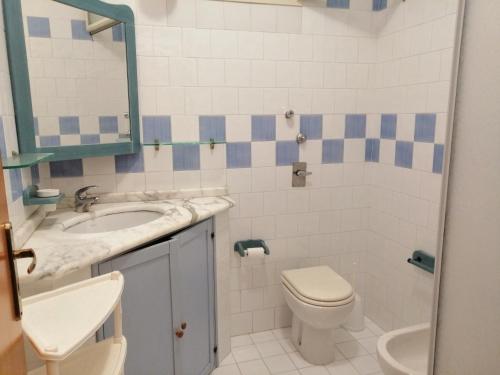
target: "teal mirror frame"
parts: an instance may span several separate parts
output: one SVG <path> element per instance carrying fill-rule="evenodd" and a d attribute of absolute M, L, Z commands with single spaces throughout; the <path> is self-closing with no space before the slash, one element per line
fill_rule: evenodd
<path fill-rule="evenodd" d="M 133 10 L 125 5 L 117 5 L 109 4 L 99 0 L 52 0 L 60 3 L 117 20 L 124 24 L 126 49 L 128 88 L 130 132 L 131 138 L 130 142 L 89 145 L 84 145 L 49 147 L 36 147 L 35 131 L 27 57 L 21 4 L 21 0 L 3 0 L 3 9 L 8 57 L 19 150 L 21 154 L 30 153 L 54 153 L 50 161 L 76 159 L 90 157 L 137 153 L 141 149 L 140 136 L 136 45 L 134 18 Z"/>

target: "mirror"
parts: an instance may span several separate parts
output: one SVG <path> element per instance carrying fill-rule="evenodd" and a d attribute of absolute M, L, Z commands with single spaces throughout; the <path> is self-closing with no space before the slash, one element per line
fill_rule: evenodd
<path fill-rule="evenodd" d="M 79 1 L 75 0 L 3 0 L 7 13 L 6 18 L 9 58 L 17 63 L 11 63 L 12 88 L 14 96 L 19 144 L 21 153 L 50 152 L 55 154 L 52 160 L 60 160 L 137 152 L 140 146 L 134 26 L 132 11 L 127 6 L 107 4 L 98 0 Z M 16 15 L 22 19 L 20 30 L 15 28 L 15 22 L 7 20 L 9 15 Z M 19 64 L 19 54 L 23 63 Z"/>

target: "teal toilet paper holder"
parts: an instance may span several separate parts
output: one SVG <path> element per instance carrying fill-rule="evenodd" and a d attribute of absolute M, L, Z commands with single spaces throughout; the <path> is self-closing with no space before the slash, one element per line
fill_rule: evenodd
<path fill-rule="evenodd" d="M 253 239 L 251 240 L 247 240 L 239 241 L 235 242 L 234 247 L 234 251 L 238 253 L 241 257 L 245 257 L 247 256 L 246 251 L 247 249 L 252 248 L 258 248 L 260 247 L 264 249 L 264 254 L 266 255 L 270 255 L 270 251 L 268 246 L 267 245 L 264 241 L 265 240 L 257 239 Z"/>
<path fill-rule="evenodd" d="M 415 265 L 415 266 L 433 274 L 434 273 L 435 263 L 435 257 L 421 250 L 417 250 L 413 252 L 412 257 L 408 259 L 408 263 Z"/>

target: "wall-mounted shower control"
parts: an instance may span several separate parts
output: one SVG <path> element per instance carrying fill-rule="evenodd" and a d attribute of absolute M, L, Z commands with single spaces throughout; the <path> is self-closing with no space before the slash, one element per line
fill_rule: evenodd
<path fill-rule="evenodd" d="M 286 111 L 285 113 L 285 117 L 286 119 L 290 119 L 294 117 L 295 113 L 294 111 L 290 109 L 291 110 Z"/>
<path fill-rule="evenodd" d="M 306 178 L 307 176 L 312 174 L 312 172 L 308 172 L 307 169 L 307 163 L 303 162 L 294 162 L 293 165 L 292 186 L 293 187 L 305 187 L 306 185 Z"/>

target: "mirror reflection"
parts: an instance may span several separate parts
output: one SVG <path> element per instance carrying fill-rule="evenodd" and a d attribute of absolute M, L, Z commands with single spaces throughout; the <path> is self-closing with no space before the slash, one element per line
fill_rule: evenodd
<path fill-rule="evenodd" d="M 30 81 L 36 140 L 37 147 L 50 147 L 130 142 L 130 134 L 127 65 L 124 25 L 117 21 L 49 0 L 22 0 L 22 7 Z"/>

